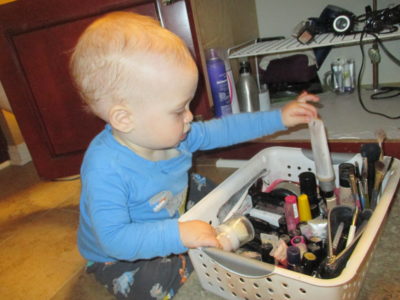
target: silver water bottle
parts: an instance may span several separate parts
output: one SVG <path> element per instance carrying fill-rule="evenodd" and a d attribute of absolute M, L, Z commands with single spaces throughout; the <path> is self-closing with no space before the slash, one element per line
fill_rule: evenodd
<path fill-rule="evenodd" d="M 259 103 L 259 93 L 257 84 L 255 78 L 252 76 L 249 61 L 240 61 L 239 79 L 237 83 L 237 91 L 239 106 L 241 112 L 250 112 L 259 111 L 260 106 Z"/>

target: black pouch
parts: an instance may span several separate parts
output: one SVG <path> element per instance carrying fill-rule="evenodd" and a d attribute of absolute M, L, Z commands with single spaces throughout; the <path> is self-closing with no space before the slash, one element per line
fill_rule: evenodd
<path fill-rule="evenodd" d="M 339 249 L 337 253 L 335 253 L 333 246 L 335 235 L 342 221 L 344 224 L 343 236 L 345 236 L 352 222 L 355 209 L 348 206 L 340 205 L 342 206 L 337 206 L 331 209 L 328 214 L 328 255 L 321 263 L 317 272 L 320 278 L 327 279 L 334 278 L 340 275 L 361 236 L 364 231 L 368 221 L 372 214 L 372 210 L 366 209 L 359 213 L 356 223 L 356 231 L 352 242 L 346 247 Z"/>
<path fill-rule="evenodd" d="M 260 67 L 261 83 L 267 83 L 271 98 L 277 98 L 289 96 L 294 96 L 303 91 L 306 90 L 311 93 L 321 93 L 323 90 L 317 71 L 317 65 L 313 64 L 309 65 L 309 59 L 307 55 L 301 54 L 296 54 L 289 56 L 271 60 L 265 70 Z"/>
<path fill-rule="evenodd" d="M 295 54 L 287 57 L 275 59 L 271 60 L 266 70 L 264 75 L 265 81 L 268 85 L 280 83 L 285 82 L 294 82 L 301 83 L 308 82 L 317 76 L 317 66 L 314 64 L 309 66 L 309 60 L 307 56 L 303 54 Z"/>

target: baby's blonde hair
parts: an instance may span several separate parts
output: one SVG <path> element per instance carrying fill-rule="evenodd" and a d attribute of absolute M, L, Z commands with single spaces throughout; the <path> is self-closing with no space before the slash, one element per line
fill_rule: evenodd
<path fill-rule="evenodd" d="M 101 101 L 103 106 L 108 106 L 117 101 L 125 101 L 129 91 L 142 88 L 135 85 L 134 78 L 141 74 L 135 74 L 134 65 L 147 63 L 141 59 L 135 61 L 135 55 L 142 58 L 143 54 L 151 56 L 161 56 L 163 60 L 171 62 L 176 66 L 188 64 L 193 67 L 194 63 L 190 53 L 183 41 L 173 33 L 161 27 L 157 21 L 150 17 L 128 12 L 114 12 L 106 15 L 93 22 L 83 33 L 80 37 L 71 57 L 70 64 L 70 71 L 76 86 L 83 99 L 95 113 L 104 119 L 107 117 L 95 108 Z"/>

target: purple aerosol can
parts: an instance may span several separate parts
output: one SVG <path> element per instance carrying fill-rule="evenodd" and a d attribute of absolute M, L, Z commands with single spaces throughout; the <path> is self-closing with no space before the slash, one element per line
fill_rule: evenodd
<path fill-rule="evenodd" d="M 227 75 L 225 66 L 224 62 L 218 55 L 217 50 L 212 48 L 208 50 L 207 63 L 206 61 L 208 74 L 212 95 L 214 106 L 215 116 L 218 118 L 232 113 L 231 100 L 229 87 L 229 83 L 227 79 Z"/>

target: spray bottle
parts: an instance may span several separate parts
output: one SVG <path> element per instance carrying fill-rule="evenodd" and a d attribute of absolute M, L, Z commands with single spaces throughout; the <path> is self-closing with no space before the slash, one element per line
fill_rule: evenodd
<path fill-rule="evenodd" d="M 229 85 L 227 74 L 224 61 L 219 57 L 216 49 L 212 48 L 208 50 L 207 60 L 206 62 L 208 74 L 212 95 L 214 105 L 215 115 L 218 118 L 232 113 L 230 94 Z"/>

